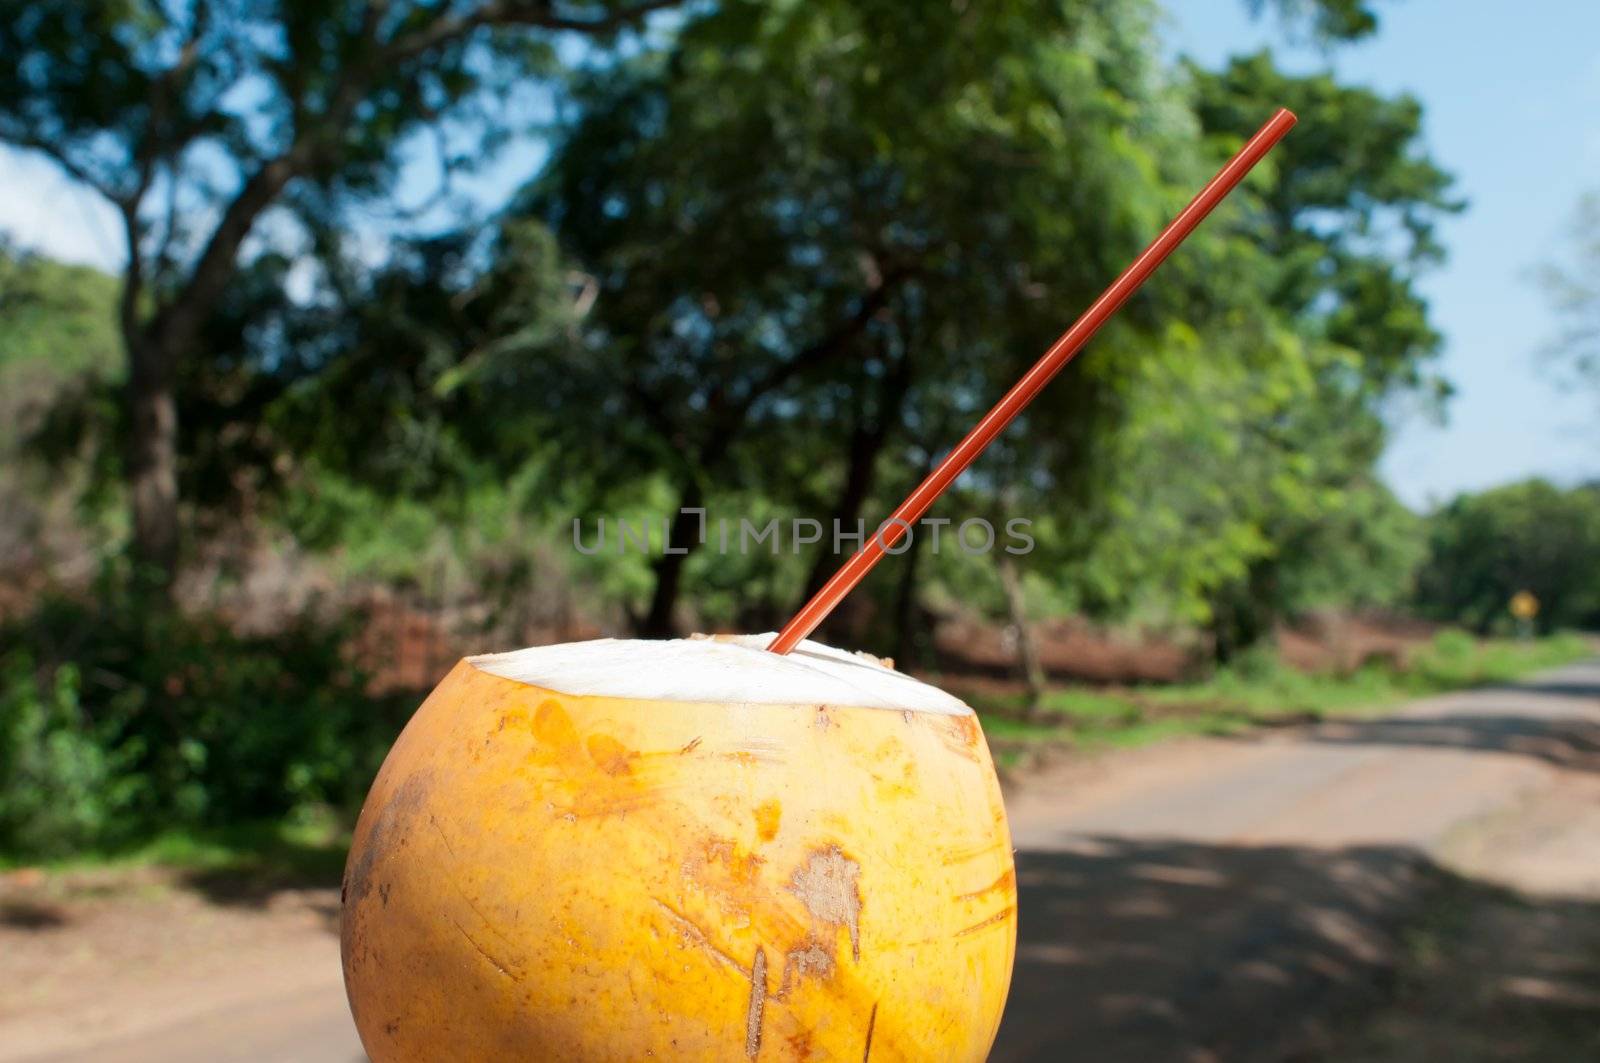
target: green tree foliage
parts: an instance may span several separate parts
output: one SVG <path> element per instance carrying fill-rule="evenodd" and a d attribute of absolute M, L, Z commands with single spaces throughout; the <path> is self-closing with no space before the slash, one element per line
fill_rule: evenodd
<path fill-rule="evenodd" d="M 1097 340 L 1080 371 L 1105 379 L 1121 413 L 1118 430 L 1087 440 L 1055 440 L 1057 419 L 1031 418 L 1021 429 L 1016 448 L 1043 454 L 1064 441 L 1069 454 L 1096 454 L 1079 472 L 1080 491 L 1061 490 L 1071 477 L 1027 475 L 1028 510 L 1050 515 L 1039 565 L 1049 576 L 1058 606 L 1114 617 L 1134 616 L 1208 625 L 1224 658 L 1260 639 L 1279 619 L 1316 606 L 1386 604 L 1404 598 L 1418 554 L 1416 522 L 1376 479 L 1373 468 L 1385 442 L 1385 403 L 1401 389 L 1442 401 L 1446 389 L 1428 370 L 1439 341 L 1415 286 L 1416 276 L 1441 256 L 1433 226 L 1458 205 L 1449 195 L 1449 178 L 1420 152 L 1420 110 L 1414 102 L 1340 84 L 1327 75 L 1287 76 L 1265 54 L 1236 59 L 1217 72 L 1186 64 L 1185 74 L 1205 149 L 1191 166 L 1196 184 L 1280 103 L 1296 111 L 1302 121 L 1251 180 L 1210 220 L 1150 285 L 1169 302 L 1157 341 L 1132 350 L 1117 336 Z"/>
<path fill-rule="evenodd" d="M 94 269 L 63 264 L 9 247 L 0 237 L 0 452 L 12 472 L 24 445 L 66 393 L 92 386 L 95 381 L 115 380 L 121 363 L 113 312 L 117 297 L 114 279 Z"/>
<path fill-rule="evenodd" d="M 324 474 L 341 478 L 380 499 L 427 498 L 448 511 L 485 477 L 507 481 L 541 448 L 540 409 L 528 399 L 539 364 L 569 346 L 574 290 L 548 232 L 538 226 L 509 226 L 489 242 L 455 234 L 395 242 L 377 267 L 342 261 L 326 296 L 308 304 L 287 295 L 292 259 L 266 255 L 247 268 L 211 316 L 205 335 L 210 357 L 195 360 L 178 384 L 193 413 L 183 485 L 189 498 L 215 508 L 234 502 L 243 482 L 260 496 L 313 491 Z M 470 263 L 489 259 L 487 269 Z"/>
<path fill-rule="evenodd" d="M 1594 562 L 1600 555 L 1600 486 L 1591 485 L 1562 490 L 1542 480 L 1532 480 L 1458 498 L 1428 518 L 1429 554 L 1417 580 L 1417 602 L 1427 613 L 1484 631 L 1510 629 L 1511 619 L 1508 608 L 1511 597 L 1519 591 L 1530 591 L 1541 603 L 1537 623 L 1541 630 L 1600 627 L 1600 569 Z"/>
<path fill-rule="evenodd" d="M 903 482 L 995 395 L 1185 196 L 1211 160 L 1191 149 L 1192 111 L 1156 56 L 1152 6 L 1030 2 L 912 12 L 903 4 L 721 5 L 686 20 L 665 49 L 595 66 L 579 80 L 577 122 L 558 134 L 553 164 L 519 211 L 548 225 L 588 276 L 574 279 L 528 225 L 490 249 L 469 237 L 391 244 L 389 261 L 368 269 L 339 252 L 356 213 L 392 198 L 398 167 L 431 134 L 445 175 L 471 167 L 508 127 L 508 86 L 555 69 L 548 40 L 528 28 L 609 35 L 662 3 L 251 6 L 197 1 L 183 6 L 32 4 L 6 13 L 0 41 L 23 57 L 10 86 L 28 105 L 0 111 L 0 136 L 44 153 L 111 201 L 123 218 L 130 251 L 119 320 L 132 367 L 122 427 L 101 432 L 124 443 L 140 555 L 170 572 L 178 496 L 213 508 L 320 467 L 384 494 L 436 494 L 463 477 L 512 477 L 534 439 L 591 487 L 672 491 L 684 507 L 705 500 L 712 485 L 851 522 Z M 1158 319 L 1184 313 L 1183 299 L 1150 293 L 1101 342 L 1121 351 L 1112 367 L 1075 371 L 1038 408 L 1019 476 L 1058 512 L 1095 513 L 1109 454 Z M 1376 24 L 1370 5 L 1356 0 L 1260 3 L 1325 40 L 1359 38 Z M 1238 113 L 1201 116 L 1225 138 L 1279 101 L 1257 71 L 1214 93 Z M 638 622 L 648 632 L 670 630 L 687 560 L 662 557 Z M 602 453 L 584 453 L 558 403 L 614 414 Z M 324 263 L 312 301 L 288 299 L 308 248 Z M 1082 517 L 1060 524 L 1078 554 L 1099 525 Z M 580 331 L 565 319 L 573 297 L 594 309 Z M 826 575 L 826 557 L 799 578 L 806 588 Z"/>
<path fill-rule="evenodd" d="M 63 264 L 12 248 L 0 236 L 0 569 L 15 573 L 38 569 L 64 537 L 60 532 L 88 516 L 89 506 L 73 512 L 85 480 L 82 461 L 98 456 L 79 438 L 67 433 L 55 448 L 69 458 L 53 470 L 28 460 L 43 436 L 56 427 L 56 411 L 115 383 L 120 374 L 121 352 L 114 322 L 117 288 L 115 279 L 91 268 Z"/>
<path fill-rule="evenodd" d="M 581 619 L 626 613 L 649 634 L 696 621 L 755 629 L 779 620 L 838 560 L 822 542 L 801 553 L 661 554 L 660 518 L 704 504 L 717 516 L 873 522 L 929 468 L 1276 105 L 1294 107 L 1302 124 L 945 500 L 936 516 L 1030 517 L 1037 550 L 1007 569 L 949 546 L 932 558 L 924 535 L 859 591 L 836 637 L 906 657 L 929 603 L 990 611 L 1021 627 L 1039 612 L 1208 625 L 1227 655 L 1299 609 L 1395 602 L 1420 551 L 1418 523 L 1374 477 L 1386 400 L 1401 390 L 1443 398 L 1429 361 L 1439 345 L 1415 278 L 1441 255 L 1433 226 L 1455 206 L 1448 177 L 1421 151 L 1419 106 L 1319 75 L 1290 76 L 1260 54 L 1210 70 L 1162 55 L 1157 0 L 707 2 L 687 6 L 634 35 L 658 0 L 0 1 L 0 139 L 42 153 L 111 202 L 123 222 L 128 264 L 120 281 L 11 254 L 0 257 L 0 375 L 41 362 L 100 374 L 101 388 L 45 425 L 59 455 L 95 436 L 125 456 L 139 556 L 170 575 L 178 512 L 270 519 L 336 564 L 393 582 L 447 561 L 499 608 L 528 610 L 582 587 Z M 241 637 L 218 617 L 182 613 L 111 579 L 82 601 L 54 599 L 0 631 L 0 846 L 16 852 L 111 843 L 161 825 L 218 823 L 358 796 L 399 718 L 351 670 L 338 629 L 299 623 L 274 636 Z M 1590 491 L 1539 501 L 1525 527 L 1479 498 L 1435 517 L 1423 601 L 1491 624 L 1511 590 L 1532 587 L 1557 623 L 1593 621 L 1576 557 L 1593 547 Z M 529 118 L 527 85 L 552 109 L 548 166 L 508 204 L 478 202 L 460 219 L 449 181 L 486 159 Z M 1377 24 L 1367 0 L 1245 0 L 1323 43 L 1360 38 Z M 609 551 L 591 558 L 570 549 L 570 520 L 599 515 L 651 520 L 655 558 Z M 430 153 L 442 182 L 440 208 L 401 206 L 402 172 Z M 1530 575 L 1499 558 L 1548 559 Z M 686 516 L 672 540 L 698 545 Z"/>
<path fill-rule="evenodd" d="M 1060 606 L 1116 615 L 1156 598 L 1169 619 L 1215 621 L 1228 645 L 1249 643 L 1284 613 L 1325 602 L 1339 572 L 1366 572 L 1362 602 L 1400 594 L 1415 552 L 1397 548 L 1404 516 L 1370 473 L 1384 437 L 1378 405 L 1395 388 L 1434 386 L 1423 369 L 1437 342 L 1410 282 L 1438 253 L 1432 220 L 1450 208 L 1446 177 L 1418 152 L 1416 105 L 1337 85 L 1330 77 L 1288 78 L 1262 55 L 1174 82 L 1155 59 L 1148 8 L 1020 3 L 985 12 L 908 13 L 902 4 L 727 5 L 683 25 L 668 50 L 591 71 L 576 84 L 577 120 L 558 135 L 548 171 L 523 195 L 489 272 L 476 275 L 462 246 L 389 276 L 388 297 L 350 299 L 347 320 L 369 320 L 331 362 L 315 418 L 337 467 L 372 483 L 370 455 L 393 455 L 394 483 L 425 492 L 472 474 L 510 478 L 531 452 L 545 454 L 560 497 L 590 514 L 624 505 L 680 514 L 670 538 L 691 553 L 659 555 L 634 620 L 644 633 L 673 631 L 686 587 L 701 606 L 731 593 L 740 605 L 721 622 L 771 624 L 837 560 L 695 557 L 699 518 L 683 511 L 712 503 L 738 515 L 873 519 L 996 397 L 1275 104 L 1287 102 L 1330 128 L 1278 161 L 1210 225 L 1011 432 L 1014 442 L 976 471 L 949 510 L 990 513 L 997 486 L 1050 531 L 1034 566 Z M 917 574 L 914 553 L 895 589 L 866 590 L 906 625 L 920 577 L 967 583 L 961 557 Z M 377 402 L 372 434 L 343 427 L 362 418 L 361 386 L 404 378 L 404 402 Z M 553 329 L 537 323 L 575 301 L 588 312 Z M 547 227 L 578 276 L 538 241 Z"/>
<path fill-rule="evenodd" d="M 63 381 L 85 374 L 116 374 L 120 360 L 114 317 L 117 292 L 116 279 L 89 267 L 68 265 L 9 246 L 0 236 L 0 373 L 21 372 L 42 373 Z"/>
<path fill-rule="evenodd" d="M 899 468 L 917 464 L 907 445 L 942 449 L 1062 327 L 1065 308 L 1083 305 L 1159 223 L 1169 199 L 1164 149 L 1185 130 L 1183 111 L 1161 84 L 1145 6 L 1030 3 L 929 9 L 887 3 L 729 4 L 683 28 L 670 54 L 599 72 L 578 89 L 582 117 L 558 143 L 546 176 L 529 191 L 524 210 L 550 226 L 578 266 L 594 276 L 597 294 L 583 329 L 584 358 L 561 366 L 546 392 L 557 424 L 562 410 L 603 410 L 604 433 L 577 419 L 563 426 L 619 479 L 640 468 L 666 470 L 677 494 L 673 508 L 700 506 L 716 492 L 753 491 L 850 524 L 862 514 L 887 454 Z M 686 558 L 663 556 L 639 626 L 656 634 L 672 627 Z M 1061 420 L 1058 436 L 1090 437 L 1095 405 L 1084 381 L 1052 400 L 1082 415 Z M 686 518 L 673 540 L 691 542 Z"/>
<path fill-rule="evenodd" d="M 1258 18 L 1269 9 L 1274 9 L 1283 23 L 1293 32 L 1305 27 L 1309 28 L 1314 38 L 1324 43 L 1354 41 L 1370 36 L 1378 30 L 1379 19 L 1372 3 L 1367 0 L 1246 0 L 1246 7 Z"/>
<path fill-rule="evenodd" d="M 1240 548 L 1222 567 L 1199 565 L 1222 576 L 1204 593 L 1219 653 L 1225 655 L 1259 638 L 1276 618 L 1316 603 L 1314 589 L 1381 556 L 1393 560 L 1379 570 L 1401 594 L 1407 553 L 1384 549 L 1403 520 L 1362 521 L 1356 515 L 1399 514 L 1371 473 L 1385 441 L 1384 404 L 1399 389 L 1442 400 L 1447 388 L 1428 368 L 1440 342 L 1415 283 L 1420 273 L 1443 256 L 1434 232 L 1438 219 L 1462 206 L 1450 195 L 1451 179 L 1421 150 L 1421 108 L 1415 101 L 1340 84 L 1327 75 L 1289 76 L 1263 54 L 1235 60 L 1216 73 L 1189 66 L 1200 122 L 1218 141 L 1218 152 L 1250 128 L 1265 101 L 1279 101 L 1301 115 L 1301 123 L 1273 159 L 1274 181 L 1258 186 L 1240 213 L 1231 277 L 1246 308 L 1255 292 L 1260 304 L 1203 342 L 1256 343 L 1277 361 L 1241 377 L 1196 380 L 1210 424 L 1196 426 L 1219 444 L 1210 460 L 1220 462 L 1210 499 Z M 1258 321 L 1239 334 L 1237 322 Z"/>
<path fill-rule="evenodd" d="M 428 134 L 438 146 L 438 165 L 446 176 L 483 158 L 506 128 L 516 85 L 552 72 L 554 30 L 609 37 L 667 3 L 663 0 L 486 0 L 451 3 L 275 0 L 2 0 L 0 9 L 0 140 L 46 155 L 74 180 L 104 197 L 120 218 L 126 256 L 117 321 L 127 358 L 125 465 L 136 554 L 161 584 L 171 581 L 179 546 L 179 377 L 190 367 L 216 305 L 229 295 L 252 236 L 265 243 L 323 238 L 352 223 L 351 205 L 389 201 L 402 163 Z"/>
<path fill-rule="evenodd" d="M 13 451 L 24 443 L 64 393 L 118 378 L 121 362 L 114 314 L 117 298 L 116 279 L 92 268 L 65 264 L 12 247 L 0 235 L 0 448 Z"/>
<path fill-rule="evenodd" d="M 1236 59 L 1214 74 L 1189 64 L 1200 120 L 1208 133 L 1230 139 L 1253 127 L 1264 101 L 1275 100 L 1295 111 L 1302 121 L 1273 160 L 1277 178 L 1261 198 L 1256 228 L 1250 233 L 1280 264 L 1267 289 L 1272 304 L 1312 319 L 1318 337 L 1358 353 L 1360 361 L 1341 390 L 1363 394 L 1395 384 L 1438 387 L 1425 375 L 1429 357 L 1437 351 L 1439 337 L 1427 319 L 1426 304 L 1413 285 L 1419 272 L 1444 257 L 1435 232 L 1439 219 L 1464 205 L 1451 195 L 1452 178 L 1422 151 L 1422 107 L 1412 96 L 1386 97 L 1366 88 L 1340 84 L 1331 75 L 1292 76 L 1278 70 L 1267 53 Z"/>

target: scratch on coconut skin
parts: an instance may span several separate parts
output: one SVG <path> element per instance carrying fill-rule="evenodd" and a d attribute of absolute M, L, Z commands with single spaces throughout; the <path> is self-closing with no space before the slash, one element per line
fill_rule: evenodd
<path fill-rule="evenodd" d="M 450 922 L 481 956 L 503 976 L 513 981 L 522 981 L 521 977 L 509 970 L 487 950 L 453 917 L 449 917 Z"/>
<path fill-rule="evenodd" d="M 351 903 L 358 906 L 375 887 L 373 877 L 376 863 L 393 848 L 396 842 L 395 831 L 407 814 L 422 805 L 432 784 L 431 775 L 415 774 L 402 781 L 378 812 L 366 836 L 352 850 L 352 859 L 347 867 L 341 888 L 341 904 Z"/>
<path fill-rule="evenodd" d="M 753 737 L 747 737 L 741 742 L 719 753 L 720 757 L 743 764 L 781 764 L 785 762 L 784 754 L 786 750 L 784 746 L 776 740 Z"/>
<path fill-rule="evenodd" d="M 766 968 L 766 959 L 764 949 L 758 946 L 755 955 L 750 976 L 751 992 L 746 1021 L 746 1055 L 753 1060 L 759 1055 L 762 1037 L 762 1022 L 766 992 L 765 982 Z"/>
<path fill-rule="evenodd" d="M 947 850 L 942 859 L 942 864 L 947 867 L 966 862 L 997 852 L 1003 848 L 1003 844 L 992 841 L 985 841 L 978 845 L 971 847 Z"/>
<path fill-rule="evenodd" d="M 859 930 L 861 903 L 859 888 L 860 867 L 858 863 L 845 856 L 838 845 L 813 852 L 805 866 L 796 871 L 789 889 L 801 900 L 813 917 L 825 923 L 847 927 L 851 940 L 853 960 L 860 960 L 860 937 Z"/>
<path fill-rule="evenodd" d="M 872 1049 L 873 1039 L 879 1002 L 875 1001 L 870 1013 L 862 1059 L 862 1063 L 868 1063 Z"/>
<path fill-rule="evenodd" d="M 834 958 L 824 946 L 809 940 L 804 946 L 789 950 L 786 954 L 778 991 L 769 995 L 772 1000 L 782 1001 L 807 977 L 814 976 L 824 980 L 832 977 L 835 969 Z M 651 901 L 666 913 L 676 929 L 691 942 L 754 984 L 758 980 L 762 983 L 762 1007 L 768 997 L 765 987 L 765 958 L 763 949 L 761 961 L 762 978 L 758 979 L 753 968 L 747 967 L 714 943 L 705 929 L 672 906 L 656 897 Z"/>
<path fill-rule="evenodd" d="M 491 933 L 509 946 L 515 947 L 515 943 L 503 932 L 496 927 L 494 923 L 453 875 L 449 875 L 448 880 L 457 893 Z M 428 816 L 429 822 L 452 857 L 456 856 L 454 849 L 434 814 L 430 812 Z M 388 902 L 385 897 L 385 907 Z M 456 927 L 461 928 L 458 922 Z"/>
<path fill-rule="evenodd" d="M 747 979 L 753 978 L 751 971 L 717 946 L 700 926 L 669 905 L 657 898 L 652 898 L 655 904 L 667 913 L 679 931 L 697 945 L 715 957 L 733 968 Z"/>
<path fill-rule="evenodd" d="M 453 847 L 434 814 L 430 812 L 428 816 L 429 821 L 452 858 L 457 857 Z"/>
<path fill-rule="evenodd" d="M 479 918 L 486 929 L 501 941 L 515 950 L 517 944 L 502 931 L 496 927 L 486 914 L 460 884 L 452 877 L 450 881 L 458 894 L 468 906 Z"/>
<path fill-rule="evenodd" d="M 1010 892 L 1014 892 L 1015 884 L 1015 869 L 1008 869 L 992 883 L 978 890 L 967 893 L 956 895 L 955 899 L 959 901 L 974 900 L 991 893 L 1004 890 Z"/>
<path fill-rule="evenodd" d="M 995 914 L 979 922 L 958 931 L 954 936 L 961 937 L 1000 923 L 1009 918 L 1016 910 L 1016 905 L 1009 905 Z"/>

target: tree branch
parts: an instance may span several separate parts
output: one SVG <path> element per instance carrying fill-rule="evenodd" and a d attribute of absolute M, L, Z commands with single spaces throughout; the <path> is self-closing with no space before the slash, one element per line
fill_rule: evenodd
<path fill-rule="evenodd" d="M 290 182 L 311 167 L 323 146 L 336 138 L 369 89 L 371 78 L 400 61 L 415 57 L 483 26 L 519 25 L 600 33 L 681 0 L 645 0 L 600 19 L 578 21 L 558 15 L 548 1 L 494 0 L 462 16 L 441 19 L 378 50 L 368 62 L 353 65 L 335 89 L 326 110 L 298 132 L 288 150 L 264 163 L 246 182 L 225 209 L 182 291 L 158 315 L 152 326 L 164 342 L 180 348 L 192 340 L 210 306 L 219 298 L 231 276 L 238 251 L 257 218 Z M 375 34 L 383 4 L 370 4 L 363 19 L 366 30 Z"/>
<path fill-rule="evenodd" d="M 123 277 L 123 285 L 119 300 L 119 323 L 130 354 L 139 357 L 132 351 L 139 335 L 138 306 L 144 288 L 143 258 L 139 244 L 140 238 L 137 205 L 130 203 L 121 206 L 120 212 L 128 250 L 128 256 Z"/>
<path fill-rule="evenodd" d="M 397 61 L 415 57 L 440 45 L 460 38 L 480 28 L 515 25 L 596 34 L 604 33 L 636 21 L 653 12 L 678 5 L 682 0 L 644 0 L 595 19 L 575 19 L 557 14 L 549 0 L 531 3 L 526 0 L 494 0 L 481 7 L 454 18 L 443 19 L 391 42 L 382 52 L 386 61 Z"/>
<path fill-rule="evenodd" d="M 823 364 L 844 351 L 850 342 L 863 332 L 875 315 L 883 309 L 895 289 L 916 272 L 911 268 L 900 268 L 891 272 L 863 296 L 857 310 L 830 333 L 787 360 L 775 366 L 755 382 L 733 409 L 741 416 L 763 395 L 775 389 L 802 372 Z"/>
<path fill-rule="evenodd" d="M 159 334 L 164 345 L 180 348 L 192 341 L 209 309 L 221 295 L 233 274 L 238 251 L 260 213 L 270 205 L 291 179 L 298 175 L 310 161 L 311 153 L 305 142 L 297 142 L 289 150 L 264 164 L 248 179 L 225 209 L 181 291 L 157 315 L 151 326 L 152 333 Z"/>

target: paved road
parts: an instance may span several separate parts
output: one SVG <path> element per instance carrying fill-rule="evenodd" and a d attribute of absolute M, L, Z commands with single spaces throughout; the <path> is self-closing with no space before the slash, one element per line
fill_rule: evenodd
<path fill-rule="evenodd" d="M 1009 798 L 1019 865 L 1021 938 L 1011 1000 L 995 1053 L 997 1060 L 1267 1060 L 1296 1051 L 1318 1016 L 1379 986 L 1401 924 L 1440 861 L 1471 874 L 1573 896 L 1600 893 L 1600 664 L 1552 672 L 1535 683 L 1434 698 L 1386 718 L 1297 729 L 1255 739 L 1188 742 L 1063 766 L 1030 779 Z M 207 1011 L 153 1012 L 142 1028 L 33 1060 L 349 1062 L 363 1058 L 345 1012 L 333 935 L 323 935 L 278 958 L 255 961 L 275 968 L 246 992 L 230 993 L 221 979 Z"/>
<path fill-rule="evenodd" d="M 1020 941 L 1011 998 L 993 1058 L 1000 1060 L 1268 1060 L 1294 1057 L 1315 1041 L 1315 1019 L 1380 992 L 1398 928 L 1443 863 L 1456 872 L 1535 892 L 1600 899 L 1600 665 L 1588 664 L 1547 674 L 1537 682 L 1433 698 L 1382 719 L 1316 726 L 1261 739 L 1157 748 L 1106 763 L 1097 774 L 1076 767 L 1034 780 L 1009 801 L 1018 854 Z"/>

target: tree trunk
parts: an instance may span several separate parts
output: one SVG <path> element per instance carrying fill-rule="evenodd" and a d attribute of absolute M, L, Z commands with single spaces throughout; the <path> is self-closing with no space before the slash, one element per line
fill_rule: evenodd
<path fill-rule="evenodd" d="M 1013 557 L 1002 550 L 995 554 L 1000 579 L 1006 599 L 1010 627 L 1016 642 L 1020 669 L 1027 688 L 1027 699 L 1024 712 L 1026 720 L 1037 721 L 1043 717 L 1046 680 L 1027 619 L 1025 595 L 1021 577 Z"/>
<path fill-rule="evenodd" d="M 139 578 L 163 593 L 170 591 L 177 569 L 179 541 L 178 498 L 178 415 L 172 371 L 172 359 L 163 347 L 142 337 L 127 337 L 130 370 L 127 387 L 130 428 L 126 456 L 126 478 L 129 490 L 132 522 L 132 550 Z"/>
<path fill-rule="evenodd" d="M 131 211 L 127 213 L 129 263 L 124 278 L 120 325 L 130 367 L 126 396 L 129 420 L 125 475 L 129 489 L 132 524 L 132 551 L 139 579 L 165 595 L 170 593 L 179 560 L 178 414 L 174 377 L 178 358 L 192 351 L 207 316 L 235 274 L 238 252 L 261 212 L 266 209 L 311 157 L 309 144 L 298 144 L 254 173 L 224 210 L 189 277 L 173 296 L 142 326 L 139 321 L 139 298 L 144 286 L 137 219 Z"/>
<path fill-rule="evenodd" d="M 636 635 L 647 638 L 670 638 L 678 635 L 674 615 L 681 588 L 683 569 L 689 557 L 701 544 L 699 535 L 703 515 L 685 512 L 703 506 L 703 493 L 697 481 L 691 479 L 681 493 L 679 507 L 671 523 L 669 541 L 662 544 L 662 552 L 653 566 L 655 581 L 650 604 L 644 616 L 635 622 Z M 673 552 L 666 552 L 669 544 Z"/>
<path fill-rule="evenodd" d="M 906 396 L 910 385 L 912 363 L 909 354 L 902 354 L 889 367 L 881 380 L 875 419 L 864 409 L 859 411 L 857 425 L 853 431 L 845 481 L 830 517 L 835 525 L 852 529 L 874 485 L 878 461 L 894 429 L 899 426 Z M 841 561 L 829 551 L 819 551 L 808 576 L 801 599 L 801 606 L 816 593 L 832 575 Z M 824 530 L 824 541 L 831 540 L 832 526 Z"/>
<path fill-rule="evenodd" d="M 1213 600 L 1213 617 L 1211 628 L 1214 638 L 1213 659 L 1216 666 L 1225 666 L 1234 662 L 1240 654 L 1261 642 L 1270 634 L 1276 619 L 1272 606 L 1276 593 L 1276 571 L 1271 565 L 1258 563 L 1251 566 L 1243 580 L 1224 588 Z"/>
<path fill-rule="evenodd" d="M 886 433 L 860 430 L 853 433 L 845 480 L 830 516 L 831 523 L 823 529 L 823 543 L 832 543 L 833 527 L 843 527 L 851 532 L 873 485 L 877 458 L 883 447 Z M 802 592 L 801 604 L 809 600 L 833 574 L 841 562 L 830 549 L 818 550 Z"/>

